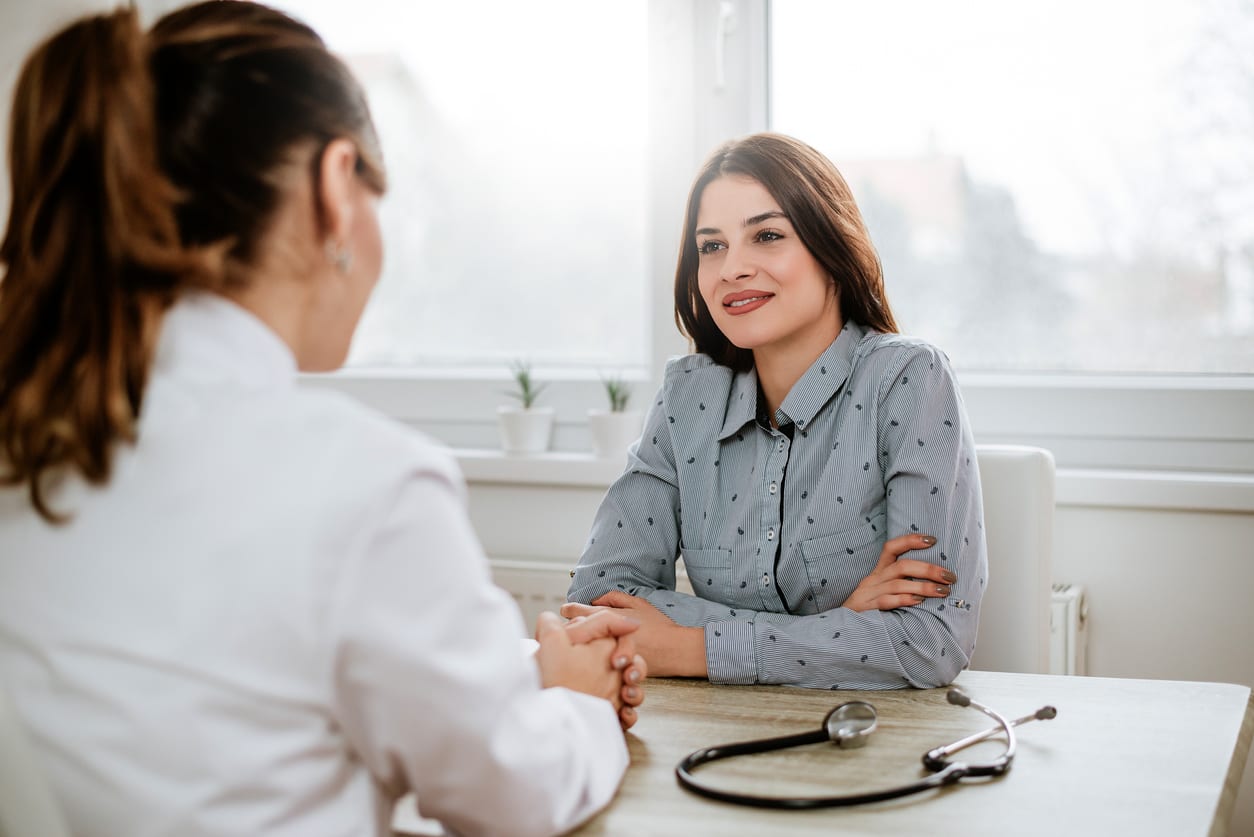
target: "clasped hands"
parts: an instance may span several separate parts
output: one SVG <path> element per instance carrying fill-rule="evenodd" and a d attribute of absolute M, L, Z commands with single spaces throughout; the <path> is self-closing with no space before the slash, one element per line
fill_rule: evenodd
<path fill-rule="evenodd" d="M 634 635 L 641 624 L 628 616 L 608 610 L 599 613 L 576 617 L 565 623 L 552 612 L 541 613 L 537 621 L 536 639 L 539 645 L 536 656 L 543 687 L 561 686 L 608 700 L 616 709 L 623 730 L 629 729 L 638 719 L 636 708 L 644 701 L 643 683 L 648 674 L 648 665 L 637 649 Z"/>

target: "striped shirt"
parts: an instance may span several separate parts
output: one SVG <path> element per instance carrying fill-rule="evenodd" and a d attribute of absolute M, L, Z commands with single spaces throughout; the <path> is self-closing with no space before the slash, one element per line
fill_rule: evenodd
<path fill-rule="evenodd" d="M 768 421 L 754 370 L 739 374 L 699 353 L 671 360 L 639 441 L 631 448 L 626 469 L 609 490 L 598 511 L 567 599 L 586 603 L 613 589 L 645 598 L 679 625 L 704 627 L 710 681 L 731 684 L 781 684 L 834 689 L 874 689 L 947 685 L 967 664 L 974 644 L 987 567 L 980 489 L 973 439 L 947 356 L 922 340 L 875 332 L 848 322 L 836 340 L 795 384 L 774 416 L 778 430 Z M 958 575 L 949 596 L 894 610 L 855 612 L 840 605 L 876 565 L 885 539 L 915 532 L 936 536 L 937 545 L 902 556 L 942 565 Z M 676 592 L 677 561 L 681 560 L 696 595 Z"/>

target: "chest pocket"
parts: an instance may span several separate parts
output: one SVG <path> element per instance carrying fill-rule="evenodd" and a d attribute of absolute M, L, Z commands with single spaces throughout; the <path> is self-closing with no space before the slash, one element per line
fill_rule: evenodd
<path fill-rule="evenodd" d="M 876 565 L 884 542 L 885 518 L 882 514 L 863 524 L 844 531 L 807 540 L 800 542 L 801 553 L 817 611 L 825 611 L 839 606 Z"/>
<path fill-rule="evenodd" d="M 730 549 L 694 549 L 682 548 L 681 553 L 687 574 L 695 594 L 703 598 L 728 604 L 733 576 L 731 562 L 732 554 Z"/>

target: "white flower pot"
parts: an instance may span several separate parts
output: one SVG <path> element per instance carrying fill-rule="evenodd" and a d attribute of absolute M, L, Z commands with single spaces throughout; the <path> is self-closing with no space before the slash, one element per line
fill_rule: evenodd
<path fill-rule="evenodd" d="M 600 458 L 622 458 L 629 446 L 639 438 L 642 424 L 642 414 L 638 411 L 630 411 L 614 412 L 606 410 L 590 410 L 588 414 L 589 426 L 592 436 L 594 454 Z"/>
<path fill-rule="evenodd" d="M 544 452 L 549 449 L 555 410 L 551 407 L 534 407 L 528 408 L 503 406 L 498 408 L 498 421 L 503 449 L 506 454 L 531 454 Z"/>

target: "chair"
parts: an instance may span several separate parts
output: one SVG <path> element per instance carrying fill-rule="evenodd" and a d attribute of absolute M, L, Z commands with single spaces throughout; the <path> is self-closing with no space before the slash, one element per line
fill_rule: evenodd
<path fill-rule="evenodd" d="M 30 746 L 20 720 L 6 692 L 0 687 L 0 837 L 69 837 L 70 832 L 61 811 L 45 778 L 35 753 Z"/>
<path fill-rule="evenodd" d="M 1055 468 L 1052 453 L 1041 448 L 1006 445 L 977 445 L 977 458 L 982 488 L 989 571 L 988 581 L 982 603 L 976 646 L 970 665 L 971 669 L 1009 672 L 1048 673 L 1054 500 Z"/>

